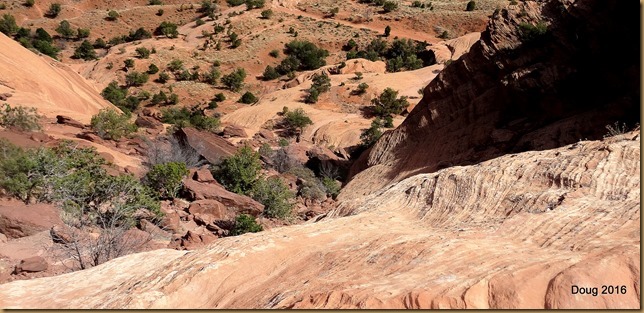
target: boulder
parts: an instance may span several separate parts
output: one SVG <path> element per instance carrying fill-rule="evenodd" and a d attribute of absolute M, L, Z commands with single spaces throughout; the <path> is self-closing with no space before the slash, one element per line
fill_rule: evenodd
<path fill-rule="evenodd" d="M 50 235 L 54 243 L 66 244 L 72 242 L 74 235 L 73 230 L 67 226 L 65 225 L 56 225 L 50 228 Z"/>
<path fill-rule="evenodd" d="M 232 156 L 237 150 L 235 146 L 220 136 L 214 134 L 209 132 L 199 131 L 193 128 L 186 127 L 181 129 L 175 134 L 181 142 L 186 143 L 211 163 L 215 164 L 219 163 L 222 159 Z"/>
<path fill-rule="evenodd" d="M 193 171 L 195 172 L 190 175 L 194 181 L 195 180 L 199 182 L 214 182 L 216 181 L 213 176 L 211 172 L 208 168 L 204 167 Z"/>
<path fill-rule="evenodd" d="M 15 238 L 19 238 L 33 235 L 39 232 L 48 230 L 55 225 L 63 225 L 61 218 L 60 220 L 59 212 L 54 206 L 46 204 L 25 205 L 24 203 L 16 201 L 11 201 L 0 204 L 0 232 L 10 239 Z"/>
<path fill-rule="evenodd" d="M 1 93 L 0 96 L 0 101 L 5 101 L 10 97 L 13 95 L 9 93 Z"/>
<path fill-rule="evenodd" d="M 223 132 L 223 136 L 224 138 L 237 137 L 241 137 L 245 138 L 249 136 L 248 135 L 246 131 L 241 127 L 236 125 L 229 125 L 224 128 Z"/>
<path fill-rule="evenodd" d="M 155 118 L 147 116 L 138 116 L 136 120 L 135 119 L 135 124 L 139 127 L 143 128 L 156 129 L 161 129 L 163 128 L 163 124 Z"/>
<path fill-rule="evenodd" d="M 179 232 L 181 229 L 180 221 L 180 217 L 178 213 L 176 212 L 169 212 L 164 215 L 159 225 L 162 229 L 170 232 L 175 233 Z"/>
<path fill-rule="evenodd" d="M 187 191 L 187 197 L 192 200 L 216 200 L 227 207 L 235 208 L 237 212 L 248 214 L 255 216 L 259 215 L 263 210 L 264 206 L 258 202 L 246 196 L 239 195 L 228 191 L 220 185 L 215 183 L 204 183 L 188 179 L 184 179 L 184 186 Z"/>
<path fill-rule="evenodd" d="M 154 118 L 160 121 L 163 115 L 161 111 L 155 108 L 145 108 L 142 110 L 142 114 L 145 116 Z"/>
<path fill-rule="evenodd" d="M 63 124 L 74 127 L 82 129 L 86 126 L 82 123 L 73 119 L 70 117 L 62 115 L 57 115 L 56 117 L 58 125 L 59 124 Z"/>
<path fill-rule="evenodd" d="M 24 272 L 41 272 L 47 270 L 48 264 L 45 259 L 39 256 L 36 256 L 21 260 L 19 264 L 15 267 L 14 273 L 17 274 Z"/>
<path fill-rule="evenodd" d="M 265 129 L 260 129 L 258 133 L 257 133 L 259 137 L 263 138 L 267 140 L 272 140 L 276 138 L 276 137 L 272 131 Z"/>
<path fill-rule="evenodd" d="M 101 138 L 96 134 L 92 132 L 84 132 L 77 134 L 76 137 L 82 139 L 92 142 L 96 143 L 100 143 L 103 142 L 103 139 Z"/>

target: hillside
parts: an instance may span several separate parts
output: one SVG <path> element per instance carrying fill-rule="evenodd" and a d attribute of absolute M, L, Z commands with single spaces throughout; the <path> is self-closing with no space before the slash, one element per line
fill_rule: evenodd
<path fill-rule="evenodd" d="M 52 118 L 60 114 L 68 116 L 88 124 L 91 116 L 95 114 L 102 108 L 113 106 L 99 95 L 98 91 L 83 78 L 68 67 L 46 56 L 39 56 L 29 51 L 13 40 L 0 33 L 0 66 L 2 70 L 2 77 L 0 77 L 0 94 L 10 94 L 9 103 L 37 108 L 45 116 Z"/>

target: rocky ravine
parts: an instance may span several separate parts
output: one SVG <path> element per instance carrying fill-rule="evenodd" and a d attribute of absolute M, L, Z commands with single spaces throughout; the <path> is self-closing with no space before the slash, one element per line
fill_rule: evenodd
<path fill-rule="evenodd" d="M 631 127 L 639 120 L 640 93 L 637 3 L 597 0 L 546 0 L 520 2 L 494 14 L 479 41 L 472 46 L 469 52 L 445 68 L 425 89 L 423 98 L 400 127 L 386 133 L 369 152 L 364 153 L 351 170 L 352 179 L 342 191 L 339 199 L 350 199 L 368 194 L 386 185 L 420 173 L 429 173 L 448 166 L 474 164 L 512 152 L 551 149 L 582 140 L 600 139 L 606 132 L 605 126 L 624 121 Z M 525 25 L 537 25 L 541 22 L 547 26 L 547 32 L 542 36 L 526 36 Z"/>
<path fill-rule="evenodd" d="M 639 308 L 640 284 L 640 135 L 633 132 L 601 141 L 583 141 L 557 149 L 508 155 L 471 166 L 453 167 L 430 174 L 420 174 L 384 188 L 371 195 L 345 203 L 317 222 L 218 240 L 206 249 L 190 252 L 160 250 L 122 257 L 88 270 L 57 276 L 0 285 L 0 307 L 13 308 Z M 571 295 L 572 284 L 589 287 L 608 285 L 625 286 L 626 295 Z"/>

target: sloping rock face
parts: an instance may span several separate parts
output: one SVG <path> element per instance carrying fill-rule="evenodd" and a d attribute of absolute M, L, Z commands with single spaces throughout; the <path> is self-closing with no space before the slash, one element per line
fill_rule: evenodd
<path fill-rule="evenodd" d="M 233 155 L 237 150 L 235 146 L 223 138 L 210 132 L 200 131 L 193 128 L 186 127 L 181 129 L 175 134 L 182 142 L 186 143 L 211 163 L 218 164 L 222 160 Z"/>
<path fill-rule="evenodd" d="M 423 98 L 406 119 L 403 124 L 393 131 L 385 133 L 379 141 L 355 163 L 350 174 L 353 179 L 340 194 L 339 199 L 350 199 L 370 193 L 389 184 L 419 173 L 429 173 L 449 166 L 473 164 L 506 154 L 532 150 L 550 149 L 586 139 L 599 139 L 607 132 L 605 126 L 620 121 L 632 126 L 639 121 L 640 73 L 639 69 L 638 12 L 637 3 L 595 0 L 551 0 L 520 2 L 494 14 L 479 41 L 472 46 L 469 52 L 445 68 L 425 89 Z M 536 26 L 540 21 L 548 26 L 546 35 L 529 37 L 526 24 Z"/>
<path fill-rule="evenodd" d="M 311 223 L 215 240 L 207 249 L 191 252 L 160 250 L 122 257 L 88 270 L 57 276 L 0 285 L 0 307 L 13 308 L 601 308 L 639 308 L 640 284 L 640 138 L 638 133 L 629 133 L 602 141 L 585 141 L 557 149 L 508 155 L 471 166 L 456 166 L 430 174 L 420 174 L 361 198 L 344 203 L 325 218 Z M 572 285 L 599 288 L 598 296 L 571 294 Z M 625 294 L 601 294 L 601 285 L 624 286 Z"/>

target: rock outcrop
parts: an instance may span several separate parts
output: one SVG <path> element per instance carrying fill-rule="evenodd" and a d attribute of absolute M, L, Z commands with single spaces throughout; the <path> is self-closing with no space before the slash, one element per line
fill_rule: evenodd
<path fill-rule="evenodd" d="M 632 126 L 639 121 L 640 76 L 639 59 L 637 4 L 612 1 L 590 0 L 581 1 L 552 0 L 519 2 L 493 14 L 486 30 L 465 55 L 445 68 L 424 90 L 424 97 L 398 128 L 384 134 L 380 140 L 354 164 L 350 174 L 352 178 L 338 199 L 350 199 L 368 194 L 386 185 L 420 173 L 429 173 L 449 166 L 473 164 L 506 154 L 532 150 L 550 149 L 585 139 L 599 139 L 607 132 L 605 126 L 612 125 L 617 121 Z M 620 43 L 617 50 L 613 44 Z"/>
<path fill-rule="evenodd" d="M 235 237 L 217 239 L 205 249 L 191 252 L 160 250 L 121 257 L 91 269 L 64 275 L 0 285 L 0 307 L 17 308 L 639 308 L 640 262 L 640 137 L 636 132 L 600 141 L 584 141 L 558 149 L 512 154 L 470 166 L 456 166 L 433 173 L 417 175 L 365 197 L 346 202 L 323 218 L 316 218 L 310 223 Z M 573 284 L 590 287 L 605 285 L 625 286 L 626 294 L 573 295 L 570 291 Z M 210 240 L 190 232 L 190 243 Z"/>
<path fill-rule="evenodd" d="M 179 130 L 175 135 L 183 142 L 191 147 L 204 158 L 213 164 L 217 164 L 223 159 L 233 155 L 236 152 L 237 148 L 225 139 L 209 132 L 200 131 L 193 128 L 185 127 Z"/>

